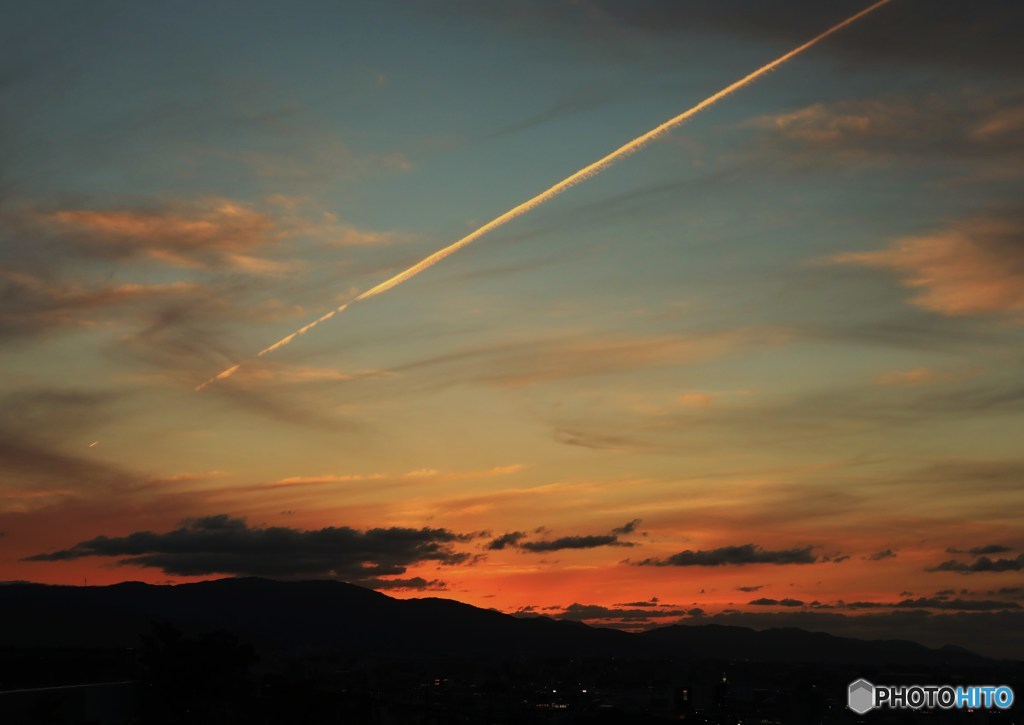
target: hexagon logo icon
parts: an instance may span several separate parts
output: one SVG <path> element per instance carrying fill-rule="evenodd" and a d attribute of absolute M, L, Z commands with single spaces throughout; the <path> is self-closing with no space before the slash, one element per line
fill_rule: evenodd
<path fill-rule="evenodd" d="M 874 685 L 863 678 L 850 683 L 848 690 L 848 708 L 858 714 L 864 714 L 874 708 Z"/>

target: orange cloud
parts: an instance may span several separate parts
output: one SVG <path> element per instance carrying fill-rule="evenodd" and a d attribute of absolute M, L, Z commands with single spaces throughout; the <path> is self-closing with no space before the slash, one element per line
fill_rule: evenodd
<path fill-rule="evenodd" d="M 1024 310 L 1024 251 L 1017 242 L 1021 229 L 1019 224 L 1008 220 L 977 219 L 961 222 L 932 235 L 897 239 L 886 250 L 844 253 L 832 257 L 830 261 L 837 264 L 850 264 L 892 271 L 900 276 L 903 285 L 918 292 L 911 300 L 916 306 L 948 316 L 960 316 L 1019 312 Z"/>
<path fill-rule="evenodd" d="M 820 102 L 788 113 L 758 118 L 754 121 L 754 125 L 775 130 L 792 139 L 819 144 L 829 144 L 854 136 L 864 136 L 873 131 L 880 132 L 879 112 L 881 105 L 876 102 L 865 102 L 856 106 L 847 102 L 841 105 L 828 105 Z"/>
<path fill-rule="evenodd" d="M 975 126 L 971 131 L 971 137 L 983 141 L 997 141 L 1009 134 L 1020 134 L 1024 129 L 1024 106 L 1018 106 L 1007 108 L 1000 108 Z"/>
<path fill-rule="evenodd" d="M 929 368 L 917 368 L 908 370 L 887 372 L 878 376 L 877 381 L 880 385 L 895 386 L 905 386 L 935 383 L 945 378 Z"/>
<path fill-rule="evenodd" d="M 875 151 L 888 150 L 894 144 L 905 144 L 904 152 L 920 150 L 928 146 L 959 152 L 993 150 L 988 144 L 1004 143 L 1007 136 L 1024 128 L 1024 104 L 1018 95 L 970 92 L 954 96 L 949 94 L 907 95 L 889 95 L 877 98 L 848 99 L 827 103 L 815 103 L 786 113 L 756 117 L 745 125 L 769 131 L 779 139 L 813 146 L 819 149 Z"/>
<path fill-rule="evenodd" d="M 33 214 L 32 218 L 58 234 L 74 240 L 83 249 L 95 255 L 118 258 L 140 256 L 182 267 L 199 268 L 222 267 L 253 274 L 278 275 L 294 271 L 298 263 L 269 258 L 256 254 L 286 239 L 305 237 L 336 245 L 365 245 L 390 243 L 392 236 L 388 233 L 364 230 L 339 221 L 335 214 L 317 209 L 306 199 L 272 195 L 263 202 L 266 210 L 217 197 L 186 201 L 162 202 L 147 208 L 129 208 L 99 210 L 69 209 Z"/>
<path fill-rule="evenodd" d="M 5 301 L 0 307 L 0 330 L 25 334 L 39 333 L 58 327 L 95 327 L 110 323 L 112 319 L 97 320 L 89 315 L 99 310 L 137 311 L 141 303 L 193 297 L 207 292 L 202 284 L 182 281 L 158 284 L 125 283 L 87 285 L 68 280 L 54 280 L 23 272 L 0 269 L 0 295 Z"/>
<path fill-rule="evenodd" d="M 713 396 L 709 394 L 697 393 L 683 394 L 678 398 L 678 402 L 685 406 L 692 407 L 706 408 L 710 406 L 713 400 Z"/>
<path fill-rule="evenodd" d="M 427 478 L 449 481 L 483 478 L 516 474 L 526 468 L 523 464 L 512 464 L 481 470 L 455 471 L 445 472 L 430 468 L 415 469 L 398 475 L 387 475 L 382 473 L 362 474 L 328 474 L 308 476 L 290 476 L 266 485 L 267 488 L 273 488 L 300 485 L 317 485 L 322 484 L 388 480 L 393 482 L 410 481 Z"/>
<path fill-rule="evenodd" d="M 183 294 L 192 294 L 202 289 L 201 284 L 182 281 L 160 284 L 123 283 L 116 285 L 102 285 L 90 287 L 67 281 L 54 281 L 22 272 L 0 269 L 0 278 L 25 293 L 30 293 L 40 298 L 44 298 L 54 304 L 73 304 L 80 307 L 94 307 L 147 297 Z"/>
<path fill-rule="evenodd" d="M 275 364 L 260 361 L 260 363 L 239 367 L 233 381 L 240 384 L 267 385 L 294 384 L 325 382 L 347 382 L 367 378 L 392 376 L 388 371 L 371 369 L 348 372 L 334 368 L 325 367 Z"/>
<path fill-rule="evenodd" d="M 385 478 L 384 474 L 378 473 L 372 474 L 327 474 L 315 476 L 294 476 L 283 478 L 271 484 L 266 485 L 269 488 L 273 488 L 304 485 L 315 485 L 335 483 L 343 483 L 376 480 L 380 480 Z"/>
<path fill-rule="evenodd" d="M 198 266 L 195 255 L 236 253 L 266 244 L 276 236 L 274 221 L 267 215 L 225 200 L 207 200 L 190 209 L 154 211 L 138 210 L 61 210 L 43 217 L 67 233 L 103 250 L 123 254 L 141 253 L 181 266 Z"/>

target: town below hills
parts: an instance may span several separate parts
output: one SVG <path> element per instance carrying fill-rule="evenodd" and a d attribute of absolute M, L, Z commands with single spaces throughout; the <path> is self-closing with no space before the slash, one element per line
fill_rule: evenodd
<path fill-rule="evenodd" d="M 0 719 L 6 722 L 338 722 L 337 718 L 379 723 L 658 722 L 776 722 L 858 722 L 845 707 L 846 684 L 859 677 L 906 682 L 1019 682 L 1024 674 L 1023 663 L 988 659 L 958 647 L 931 648 L 906 640 L 863 640 L 795 629 L 758 630 L 714 624 L 679 624 L 633 633 L 542 617 L 517 617 L 443 598 L 399 599 L 338 581 L 285 581 L 238 578 L 169 586 L 133 582 L 96 587 L 9 583 L 0 587 Z M 936 713 L 935 723 L 957 715 Z"/>

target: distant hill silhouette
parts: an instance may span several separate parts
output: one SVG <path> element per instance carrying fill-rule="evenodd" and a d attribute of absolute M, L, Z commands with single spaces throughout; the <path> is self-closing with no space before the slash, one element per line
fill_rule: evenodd
<path fill-rule="evenodd" d="M 796 628 L 777 628 L 758 631 L 743 627 L 708 624 L 698 626 L 674 625 L 651 630 L 637 636 L 672 647 L 679 653 L 687 652 L 692 656 L 713 656 L 725 660 L 747 660 L 757 662 L 841 664 L 979 664 L 992 661 L 959 647 L 948 646 L 940 649 L 932 649 L 908 640 L 864 640 L 836 636 L 821 632 L 810 632 Z"/>
<path fill-rule="evenodd" d="M 164 587 L 133 582 L 101 587 L 79 587 L 16 583 L 0 586 L 0 646 L 135 647 L 154 621 L 170 622 L 186 631 L 228 630 L 260 647 L 291 653 L 324 651 L 387 657 L 571 657 L 604 656 L 628 657 L 673 656 L 678 658 L 850 664 L 981 664 L 990 661 L 960 648 L 931 649 L 909 641 L 866 641 L 792 629 L 755 630 L 721 625 L 674 625 L 636 634 L 546 618 L 520 618 L 441 598 L 399 600 L 359 586 L 333 581 L 278 581 L 253 578 L 238 578 Z"/>
<path fill-rule="evenodd" d="M 621 632 L 543 618 L 523 619 L 445 599 L 433 598 L 399 600 L 362 587 L 335 581 L 280 581 L 251 578 L 236 578 L 172 586 L 163 586 L 132 582 L 102 587 L 85 587 L 15 584 L 0 586 L 0 614 L 8 624 L 0 632 L 0 645 L 31 646 L 134 646 L 154 621 L 167 621 L 186 631 L 221 629 L 230 631 L 265 649 L 284 649 L 290 653 L 321 650 L 384 656 L 454 656 L 643 655 L 655 653 L 660 647 Z"/>

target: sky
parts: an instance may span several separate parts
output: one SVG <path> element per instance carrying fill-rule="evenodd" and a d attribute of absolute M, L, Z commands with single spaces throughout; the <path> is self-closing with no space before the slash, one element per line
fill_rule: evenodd
<path fill-rule="evenodd" d="M 432 0 L 418 4 L 313 2 L 9 3 L 0 47 L 0 579 L 66 584 L 175 583 L 230 576 L 343 579 L 403 597 L 442 596 L 519 615 L 543 614 L 632 630 L 677 622 L 799 626 L 861 636 L 902 636 L 1006 655 L 1024 646 L 1024 383 L 1023 63 L 1016 34 L 1024 9 L 1013 2 L 893 0 L 630 156 L 396 287 L 358 303 L 262 358 L 256 353 L 860 10 L 870 3 L 573 0 L 487 3 Z M 195 387 L 238 363 L 233 376 Z"/>

